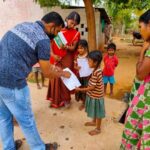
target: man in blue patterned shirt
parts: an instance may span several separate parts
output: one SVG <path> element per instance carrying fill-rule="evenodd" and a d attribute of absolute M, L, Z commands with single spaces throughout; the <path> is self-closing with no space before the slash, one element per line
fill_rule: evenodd
<path fill-rule="evenodd" d="M 56 35 L 61 29 L 64 25 L 64 21 L 58 13 L 54 12 L 50 12 L 44 16 L 41 20 L 34 23 L 30 23 L 26 22 L 18 25 L 13 28 L 6 33 L 3 37 L 0 42 L 0 103 L 0 137 L 2 141 L 3 147 L 4 150 L 17 150 L 14 140 L 13 133 L 13 116 L 15 117 L 21 128 L 29 145 L 31 150 L 53 150 L 54 148 L 52 144 L 44 144 L 40 137 L 36 127 L 35 121 L 31 107 L 30 100 L 30 95 L 28 87 L 26 81 L 27 76 L 31 71 L 32 67 L 35 63 L 39 62 L 42 71 L 45 77 L 51 77 L 60 76 L 69 77 L 68 73 L 63 71 L 59 68 L 57 68 L 49 64 L 50 50 L 50 41 L 49 37 Z"/>

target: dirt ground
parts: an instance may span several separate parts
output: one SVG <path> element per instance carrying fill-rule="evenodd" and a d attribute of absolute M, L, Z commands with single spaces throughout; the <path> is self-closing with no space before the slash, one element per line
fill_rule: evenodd
<path fill-rule="evenodd" d="M 72 94 L 72 107 L 69 109 L 60 108 L 62 109 L 55 109 L 49 108 L 49 102 L 45 100 L 47 88 L 37 89 L 36 84 L 29 82 L 29 85 L 31 93 L 32 102 L 32 106 L 36 121 L 39 132 L 42 138 L 45 142 L 49 142 L 49 141 L 53 142 L 55 141 L 59 143 L 59 147 L 58 150 L 72 150 L 70 149 L 77 150 L 119 150 L 122 132 L 124 126 L 118 122 L 118 120 L 125 109 L 127 105 L 120 100 L 123 96 L 124 92 L 130 91 L 133 79 L 135 75 L 135 66 L 138 55 L 140 50 L 140 46 L 133 46 L 129 43 L 122 41 L 118 38 L 114 38 L 114 41 L 117 45 L 117 54 L 119 58 L 119 64 L 116 70 L 115 74 L 116 80 L 116 84 L 114 87 L 114 97 L 105 96 L 106 118 L 102 122 L 102 130 L 101 134 L 92 137 L 87 132 L 94 128 L 90 127 L 85 127 L 84 123 L 90 119 L 86 115 L 84 111 L 79 111 L 78 108 L 80 104 L 75 101 Z M 28 146 L 24 137 L 19 127 L 17 125 L 15 128 L 15 136 L 14 134 L 15 139 L 23 139 L 23 145 L 20 150 L 29 150 Z M 2 146 L 0 142 L 0 150 L 2 150 Z M 109 94 L 109 88 L 108 91 Z"/>
<path fill-rule="evenodd" d="M 87 118 L 86 114 L 83 109 L 83 111 L 79 111 L 80 104 L 74 100 L 74 96 L 72 96 L 72 105 L 70 109 L 65 109 L 63 108 L 59 109 L 55 109 L 49 108 L 49 102 L 45 100 L 45 96 L 48 88 L 37 89 L 36 84 L 32 83 L 29 83 L 31 93 L 32 101 L 32 106 L 37 124 L 38 130 L 44 142 L 58 142 L 59 146 L 58 150 L 119 150 L 121 138 L 123 127 L 123 125 L 118 123 L 117 120 L 119 118 L 126 106 L 126 104 L 120 101 L 116 101 L 108 98 L 105 99 L 106 111 L 106 118 L 102 122 L 101 134 L 92 137 L 87 133 L 91 130 L 95 127 L 85 127 L 84 124 L 85 122 L 90 121 L 90 118 Z M 15 136 L 14 134 L 15 139 L 23 139 L 23 146 L 19 150 L 30 150 L 23 135 L 19 127 L 15 125 Z M 1 143 L 0 145 L 0 150 L 2 150 Z"/>

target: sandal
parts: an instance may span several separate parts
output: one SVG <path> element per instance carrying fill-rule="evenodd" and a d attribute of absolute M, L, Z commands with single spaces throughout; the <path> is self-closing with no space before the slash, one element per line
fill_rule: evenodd
<path fill-rule="evenodd" d="M 44 145 L 46 146 L 46 150 L 57 150 L 58 146 L 58 144 L 56 143 L 51 143 L 53 144 L 49 143 Z"/>
<path fill-rule="evenodd" d="M 23 144 L 22 140 L 15 140 L 15 144 L 16 150 L 20 150 L 19 149 L 22 145 Z"/>
<path fill-rule="evenodd" d="M 93 130 L 88 133 L 92 136 L 95 135 L 102 133 L 101 132 L 101 130 L 96 128 L 96 129 Z"/>
<path fill-rule="evenodd" d="M 49 97 L 49 99 L 47 96 L 46 100 L 48 100 L 52 102 L 53 101 L 55 101 L 53 99 Z"/>
<path fill-rule="evenodd" d="M 59 105 L 59 107 L 63 107 L 65 104 L 63 100 Z"/>
<path fill-rule="evenodd" d="M 59 108 L 59 106 L 55 104 L 51 103 L 50 106 L 50 107 L 55 108 Z"/>

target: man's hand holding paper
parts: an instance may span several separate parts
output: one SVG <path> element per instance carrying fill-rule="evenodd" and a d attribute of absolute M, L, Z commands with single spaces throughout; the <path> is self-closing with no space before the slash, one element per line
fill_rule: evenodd
<path fill-rule="evenodd" d="M 81 85 L 78 79 L 75 75 L 69 68 L 65 68 L 63 71 L 67 72 L 66 75 L 66 77 L 61 77 L 62 80 L 65 85 L 70 91 L 75 89 L 77 87 L 81 86 Z M 70 77 L 69 76 L 68 71 L 70 73 Z M 65 78 L 68 77 L 69 77 L 69 78 Z"/>

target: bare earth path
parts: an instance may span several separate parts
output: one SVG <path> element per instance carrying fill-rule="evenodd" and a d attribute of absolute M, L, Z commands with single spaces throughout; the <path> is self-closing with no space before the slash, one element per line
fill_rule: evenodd
<path fill-rule="evenodd" d="M 32 102 L 32 106 L 35 116 L 39 132 L 44 141 L 47 142 L 51 141 L 52 142 L 57 141 L 60 145 L 59 150 L 71 150 L 69 149 L 78 150 L 118 150 L 119 148 L 121 137 L 123 127 L 121 124 L 113 122 L 113 117 L 118 117 L 126 105 L 121 102 L 117 101 L 113 101 L 107 98 L 106 99 L 106 113 L 107 111 L 106 118 L 102 123 L 102 133 L 96 136 L 91 137 L 88 133 L 89 130 L 94 129 L 91 127 L 85 127 L 83 123 L 89 120 L 86 116 L 85 112 L 83 111 L 78 111 L 79 103 L 75 102 L 74 97 L 72 97 L 72 107 L 69 109 L 51 109 L 48 107 L 49 105 L 48 101 L 44 100 L 46 93 L 46 88 L 44 88 L 40 90 L 37 89 L 35 84 L 29 84 L 31 92 Z M 24 139 L 24 137 L 21 132 L 19 127 L 15 127 L 15 139 L 19 138 Z M 28 150 L 28 144 L 27 146 L 25 139 L 24 142 L 23 146 L 20 150 Z M 0 149 L 2 150 L 1 146 Z"/>

